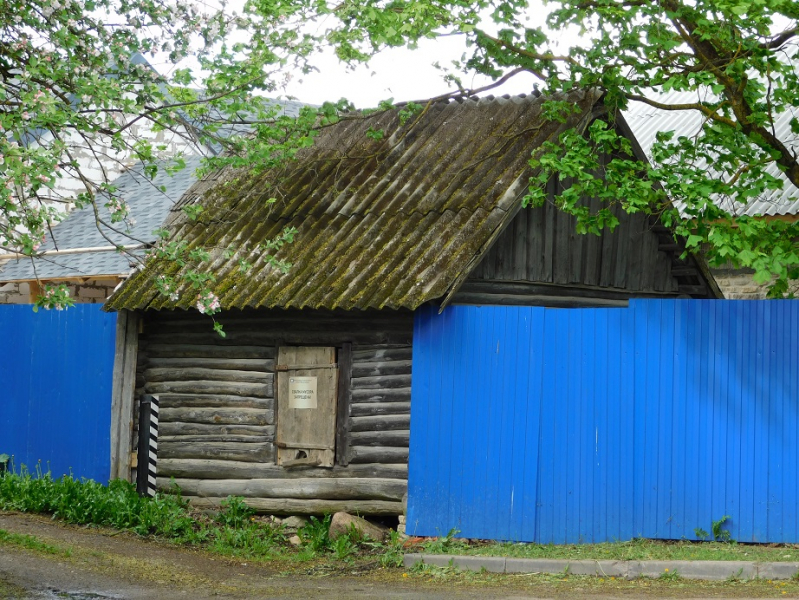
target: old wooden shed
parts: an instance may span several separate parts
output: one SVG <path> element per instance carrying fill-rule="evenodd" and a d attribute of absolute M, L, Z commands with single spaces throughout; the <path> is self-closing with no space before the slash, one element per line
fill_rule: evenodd
<path fill-rule="evenodd" d="M 563 124 L 542 117 L 542 97 L 531 96 L 435 101 L 404 122 L 396 110 L 346 119 L 328 128 L 288 166 L 255 173 L 223 171 L 208 175 L 185 193 L 168 222 L 173 238 L 214 250 L 207 267 L 223 310 L 214 317 L 224 325 L 225 339 L 212 332 L 211 319 L 195 310 L 196 292 L 185 290 L 171 297 L 158 292 L 158 277 L 176 277 L 183 266 L 155 258 L 128 280 L 107 305 L 122 312 L 114 410 L 113 473 L 130 477 L 131 423 L 135 401 L 141 394 L 159 395 L 161 405 L 157 465 L 159 485 L 166 486 L 173 477 L 185 496 L 202 506 L 215 505 L 230 494 L 240 495 L 260 511 L 274 513 L 317 513 L 345 510 L 377 515 L 400 515 L 407 477 L 414 310 L 425 304 L 532 304 L 556 307 L 624 305 L 630 297 L 718 297 L 718 290 L 701 262 L 693 257 L 680 259 L 684 246 L 666 229 L 645 216 L 620 214 L 621 225 L 601 237 L 577 235 L 573 220 L 551 206 L 521 210 L 521 201 L 533 173 L 527 163 L 532 152 L 570 126 L 584 126 L 603 115 L 596 96 L 581 92 L 568 98 L 580 108 Z M 281 248 L 275 256 L 292 264 L 287 274 L 263 261 L 259 247 L 288 227 L 297 227 L 296 241 Z M 204 210 L 196 221 L 187 217 L 181 208 L 198 203 Z M 366 135 L 368 130 L 385 132 L 380 140 Z"/>

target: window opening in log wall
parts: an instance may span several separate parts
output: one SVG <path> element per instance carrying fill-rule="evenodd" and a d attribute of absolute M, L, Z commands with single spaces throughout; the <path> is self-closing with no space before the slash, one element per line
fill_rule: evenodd
<path fill-rule="evenodd" d="M 307 466 L 333 467 L 335 458 L 338 369 L 335 347 L 280 347 L 278 351 L 277 370 L 277 427 L 276 432 L 277 464 L 284 467 Z"/>

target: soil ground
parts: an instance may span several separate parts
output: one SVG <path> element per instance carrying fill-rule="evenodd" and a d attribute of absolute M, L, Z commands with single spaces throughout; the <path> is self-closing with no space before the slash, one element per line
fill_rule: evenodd
<path fill-rule="evenodd" d="M 69 598 L 76 600 L 167 598 L 188 598 L 200 600 L 215 598 L 356 599 L 473 600 L 491 598 L 527 599 L 546 598 L 628 599 L 633 598 L 799 598 L 799 583 L 762 581 L 698 582 L 682 580 L 615 580 L 591 577 L 536 575 L 498 575 L 463 573 L 441 570 L 426 572 L 380 567 L 373 557 L 362 557 L 347 563 L 326 558 L 304 563 L 288 560 L 255 562 L 218 556 L 205 551 L 180 547 L 106 529 L 68 526 L 42 516 L 0 513 L 0 529 L 11 533 L 30 535 L 50 546 L 49 551 L 26 549 L 15 543 L 0 542 L 0 598 Z"/>

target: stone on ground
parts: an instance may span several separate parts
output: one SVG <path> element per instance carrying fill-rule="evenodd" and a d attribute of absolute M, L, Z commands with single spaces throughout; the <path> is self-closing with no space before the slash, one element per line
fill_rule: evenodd
<path fill-rule="evenodd" d="M 310 522 L 307 518 L 300 516 L 290 516 L 282 520 L 282 524 L 284 528 L 292 530 L 296 530 L 305 526 Z"/>
<path fill-rule="evenodd" d="M 389 532 L 388 528 L 375 524 L 371 523 L 364 519 L 344 512 L 338 512 L 333 515 L 328 535 L 331 540 L 335 540 L 339 537 L 348 533 L 353 526 L 363 538 L 367 538 L 373 541 L 381 542 L 387 539 Z"/>

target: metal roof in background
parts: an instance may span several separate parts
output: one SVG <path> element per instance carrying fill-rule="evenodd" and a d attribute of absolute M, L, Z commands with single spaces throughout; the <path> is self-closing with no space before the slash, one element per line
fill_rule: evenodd
<path fill-rule="evenodd" d="M 444 295 L 489 244 L 493 236 L 516 213 L 533 172 L 527 166 L 531 151 L 569 127 L 588 120 L 598 95 L 576 92 L 569 98 L 583 109 L 566 123 L 554 123 L 541 117 L 542 98 L 523 96 L 432 103 L 402 125 L 398 109 L 367 116 L 357 114 L 321 131 L 312 147 L 298 153 L 297 160 L 281 168 L 250 173 L 225 170 L 210 175 L 187 192 L 179 204 L 201 203 L 205 211 L 193 222 L 176 206 L 169 222 L 173 237 L 188 241 L 190 247 L 216 248 L 208 269 L 217 280 L 213 288 L 224 308 L 264 307 L 350 309 L 415 307 Z M 184 269 L 172 262 L 152 260 L 111 297 L 107 305 L 110 309 L 191 308 L 196 303 L 196 291 L 184 289 L 175 302 L 157 292 L 154 282 L 159 275 L 178 276 Z M 288 275 L 265 263 L 258 247 L 290 226 L 298 229 L 296 240 L 277 251 L 276 257 L 293 265 Z M 368 130 L 384 132 L 382 139 L 367 136 Z M 251 263 L 253 269 L 242 272 L 241 262 Z"/>
<path fill-rule="evenodd" d="M 113 224 L 119 231 L 97 224 L 92 206 L 74 211 L 52 229 L 40 251 L 70 250 L 107 247 L 113 245 L 134 245 L 140 240 L 149 243 L 156 239 L 152 232 L 161 226 L 173 205 L 196 180 L 195 171 L 200 166 L 201 156 L 187 156 L 185 168 L 170 176 L 162 167 L 152 181 L 143 173 L 143 166 L 140 162 L 113 181 L 120 197 L 126 201 L 135 224 L 129 228 L 123 223 Z M 48 255 L 35 258 L 27 257 L 9 260 L 0 266 L 0 282 L 22 281 L 39 279 L 48 280 L 78 277 L 125 276 L 131 271 L 131 257 L 113 250 L 105 251 Z M 100 218 L 110 224 L 110 213 L 100 200 L 98 206 Z"/>
<path fill-rule="evenodd" d="M 651 152 L 658 131 L 674 131 L 677 136 L 693 137 L 700 129 L 704 118 L 695 110 L 669 111 L 656 108 L 640 102 L 631 102 L 628 110 L 624 112 L 624 116 L 643 150 L 651 160 Z M 784 176 L 776 165 L 770 165 L 768 173 L 783 180 L 783 189 L 771 191 L 745 205 L 737 203 L 732 207 L 724 207 L 736 215 L 759 216 L 799 215 L 799 190 Z M 793 117 L 799 117 L 799 112 L 786 111 L 778 115 L 775 124 L 775 134 L 799 155 L 799 138 L 791 131 L 790 122 Z M 672 92 L 657 96 L 656 101 L 666 104 L 677 104 L 695 102 L 697 98 L 695 93 L 683 92 Z"/>

